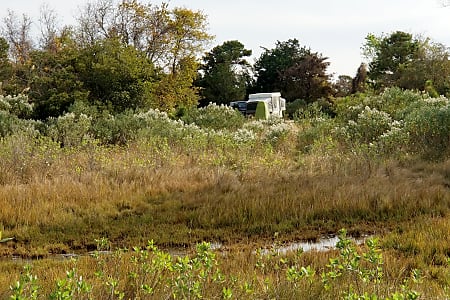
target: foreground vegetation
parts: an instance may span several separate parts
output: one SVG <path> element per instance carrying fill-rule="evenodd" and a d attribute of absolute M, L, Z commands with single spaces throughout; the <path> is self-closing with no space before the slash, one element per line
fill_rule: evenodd
<path fill-rule="evenodd" d="M 341 230 L 335 258 L 320 253 L 304 254 L 300 251 L 286 256 L 279 255 L 275 249 L 267 254 L 242 252 L 233 254 L 233 259 L 229 265 L 228 253 L 212 251 L 209 243 L 202 243 L 196 246 L 196 252 L 189 256 L 174 257 L 160 250 L 150 241 L 146 247 L 136 247 L 131 250 L 118 250 L 113 252 L 95 251 L 91 257 L 82 257 L 56 265 L 52 262 L 42 261 L 35 265 L 45 265 L 52 271 L 37 275 L 30 265 L 26 265 L 22 274 L 16 284 L 10 288 L 12 299 L 38 299 L 40 295 L 48 295 L 50 299 L 203 299 L 258 299 L 268 297 L 278 299 L 334 299 L 342 297 L 346 299 L 417 299 L 421 293 L 414 288 L 419 288 L 422 280 L 421 273 L 417 269 L 397 270 L 384 267 L 384 258 L 377 245 L 377 239 L 368 239 L 365 247 L 358 247 L 347 238 L 345 231 Z M 109 249 L 107 239 L 97 240 L 99 249 Z M 39 279 L 42 274 L 46 277 L 46 282 L 54 281 L 53 285 L 42 286 Z M 63 267 L 70 269 L 61 277 Z M 329 262 L 326 266 L 321 266 L 327 258 Z M 443 291 L 432 290 L 439 293 L 444 296 Z M 8 268 L 15 269 L 12 263 Z"/>
<path fill-rule="evenodd" d="M 0 244 L 2 270 L 8 270 L 0 275 L 1 298 L 25 299 L 50 297 L 56 299 L 115 298 L 196 298 L 357 299 L 388 299 L 445 298 L 449 284 L 450 222 L 448 127 L 449 101 L 445 98 L 432 98 L 424 94 L 392 88 L 379 95 L 361 94 L 336 100 L 336 117 L 330 119 L 315 104 L 295 113 L 295 121 L 274 120 L 262 121 L 248 120 L 229 107 L 213 105 L 172 115 L 153 110 L 112 115 L 79 103 L 72 106 L 68 114 L 43 122 L 20 118 L 30 108 L 25 96 L 1 97 L 0 129 L 3 137 L 0 142 L 0 230 L 7 241 Z M 258 248 L 300 240 L 314 240 L 328 234 L 336 234 L 344 227 L 350 236 L 375 235 L 380 241 L 368 240 L 365 246 L 353 245 L 342 235 L 337 250 L 315 253 L 262 254 Z M 75 261 L 53 259 L 52 254 L 79 253 Z M 219 250 L 211 250 L 206 242 L 220 242 L 224 247 Z M 171 250 L 187 249 L 188 256 L 169 255 Z M 105 255 L 100 252 L 87 253 L 96 249 L 113 251 Z M 26 260 L 10 260 L 12 254 Z"/>

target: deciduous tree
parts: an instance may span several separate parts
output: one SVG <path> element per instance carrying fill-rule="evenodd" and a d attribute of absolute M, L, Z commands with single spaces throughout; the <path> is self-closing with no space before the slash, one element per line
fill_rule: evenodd
<path fill-rule="evenodd" d="M 330 80 L 330 76 L 325 72 L 329 64 L 326 57 L 322 57 L 319 53 L 313 53 L 309 50 L 307 50 L 304 55 L 295 62 L 296 63 L 283 71 L 280 77 L 283 83 L 283 89 L 282 91 L 286 99 L 304 99 L 308 104 L 322 98 L 327 98 L 331 95 L 332 91 Z"/>
<path fill-rule="evenodd" d="M 309 49 L 305 47 L 301 47 L 297 39 L 291 39 L 285 42 L 277 41 L 275 49 L 265 49 L 265 50 L 255 64 L 255 70 L 257 78 L 253 90 L 255 92 L 280 91 L 288 101 L 293 101 L 297 99 L 302 99 L 308 102 L 312 102 L 322 98 L 327 98 L 331 93 L 331 88 L 330 77 L 326 72 L 328 65 L 327 58 L 318 53 L 313 52 Z"/>
<path fill-rule="evenodd" d="M 398 85 L 403 88 L 409 89 L 426 90 L 430 90 L 434 89 L 435 93 L 443 95 L 448 95 L 450 92 L 450 65 L 448 48 L 443 44 L 434 42 L 428 38 L 420 40 L 420 47 L 416 57 L 402 73 L 398 81 Z"/>
<path fill-rule="evenodd" d="M 198 102 L 198 90 L 192 86 L 197 74 L 197 59 L 212 38 L 207 31 L 207 18 L 202 12 L 183 8 L 169 9 L 167 4 L 155 5 L 145 5 L 136 0 L 122 0 L 117 6 L 113 0 L 98 0 L 85 5 L 79 17 L 79 41 L 84 45 L 93 45 L 103 39 L 118 39 L 125 45 L 132 46 L 138 51 L 145 54 L 158 71 L 161 82 L 154 86 L 155 97 L 153 103 L 159 103 L 167 101 L 166 105 L 160 105 L 160 107 L 170 108 L 177 104 L 176 97 L 182 103 Z"/>
<path fill-rule="evenodd" d="M 49 51 L 56 52 L 57 35 L 59 30 L 58 25 L 58 18 L 56 12 L 47 5 L 45 4 L 40 7 L 40 11 L 39 24 L 41 34 L 40 39 L 40 47 Z"/>
<path fill-rule="evenodd" d="M 334 96 L 337 97 L 344 97 L 350 95 L 352 91 L 352 77 L 347 75 L 339 75 L 338 79 L 334 82 L 333 86 L 334 90 Z"/>
<path fill-rule="evenodd" d="M 4 25 L 2 29 L 2 33 L 8 42 L 11 57 L 14 62 L 23 65 L 28 60 L 30 51 L 32 50 L 33 44 L 31 37 L 31 26 L 32 22 L 30 18 L 24 13 L 20 19 L 12 10 L 8 10 L 7 15 L 4 17 L 3 22 Z"/>
<path fill-rule="evenodd" d="M 132 46 L 123 44 L 119 39 L 111 38 L 97 41 L 94 45 L 84 48 L 78 64 L 78 72 L 85 88 L 89 89 L 89 98 L 92 104 L 97 104 L 107 108 L 115 112 L 121 112 L 128 109 L 148 108 L 150 102 L 152 83 L 156 80 L 154 66 L 144 53 L 138 51 Z"/>
<path fill-rule="evenodd" d="M 66 28 L 61 33 L 54 37 L 51 49 L 47 48 L 35 50 L 30 53 L 30 58 L 32 66 L 30 79 L 28 83 L 30 87 L 29 96 L 34 105 L 34 117 L 38 119 L 44 120 L 50 117 L 57 117 L 67 111 L 70 106 L 76 101 L 87 101 L 89 92 L 84 86 L 79 73 L 81 58 L 83 54 L 81 50 L 76 44 L 73 38 L 73 34 L 70 30 Z"/>

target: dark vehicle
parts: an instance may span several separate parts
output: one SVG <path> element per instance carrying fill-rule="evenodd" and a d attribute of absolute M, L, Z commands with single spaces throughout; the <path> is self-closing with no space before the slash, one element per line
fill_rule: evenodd
<path fill-rule="evenodd" d="M 247 102 L 246 109 L 246 115 L 250 116 L 254 116 L 256 112 L 256 109 L 258 102 L 249 102 L 248 104 Z"/>
<path fill-rule="evenodd" d="M 247 109 L 247 101 L 232 101 L 234 102 L 230 102 L 230 106 L 235 109 L 237 109 L 244 115 L 246 115 Z"/>

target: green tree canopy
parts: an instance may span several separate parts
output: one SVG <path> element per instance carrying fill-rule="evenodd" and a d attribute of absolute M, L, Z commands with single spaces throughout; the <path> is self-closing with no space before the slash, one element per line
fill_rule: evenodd
<path fill-rule="evenodd" d="M 78 65 L 81 80 L 86 88 L 89 90 L 89 99 L 92 104 L 98 104 L 111 110 L 117 112 L 121 112 L 127 109 L 148 108 L 151 101 L 151 92 L 152 84 L 156 79 L 155 71 L 153 65 L 147 57 L 141 52 L 137 51 L 134 47 L 124 44 L 118 39 L 111 38 L 99 41 L 93 45 L 83 49 Z"/>
<path fill-rule="evenodd" d="M 34 104 L 34 117 L 43 120 L 49 117 L 56 117 L 63 114 L 76 100 L 86 101 L 89 91 L 85 88 L 78 71 L 81 54 L 80 49 L 75 45 L 71 30 L 63 31 L 63 32 L 55 38 L 55 46 L 50 52 L 48 49 L 42 50 L 35 50 L 30 53 L 30 62 L 28 67 L 30 70 L 30 75 L 28 81 L 30 101 Z"/>
<path fill-rule="evenodd" d="M 274 49 L 269 49 L 265 48 L 264 51 L 255 63 L 254 67 L 257 78 L 253 88 L 253 92 L 276 91 L 281 91 L 283 86 L 280 76 L 285 70 L 294 65 L 295 61 L 302 57 L 307 49 L 300 46 L 298 39 L 291 39 L 284 42 L 277 41 Z"/>
<path fill-rule="evenodd" d="M 154 90 L 155 94 L 152 103 L 159 108 L 169 110 L 178 105 L 185 105 L 199 102 L 198 89 L 192 85 L 197 75 L 197 59 L 212 38 L 207 31 L 207 17 L 200 11 L 195 11 L 185 8 L 179 8 L 169 9 L 167 4 L 155 5 L 142 3 L 137 0 L 130 0 L 122 1 L 117 6 L 113 0 L 97 0 L 86 4 L 79 17 L 78 35 L 80 43 L 84 45 L 93 45 L 103 39 L 117 38 L 124 44 L 134 48 L 145 55 L 158 71 L 161 81 L 157 83 Z"/>
<path fill-rule="evenodd" d="M 203 63 L 200 68 L 201 72 L 197 85 L 202 88 L 201 95 L 204 103 L 213 102 L 223 104 L 238 100 L 243 100 L 246 95 L 246 91 L 250 76 L 250 65 L 245 58 L 251 55 L 252 51 L 244 48 L 244 45 L 237 40 L 225 42 L 221 45 L 215 47 L 203 57 Z"/>
<path fill-rule="evenodd" d="M 253 90 L 255 92 L 280 91 L 288 101 L 293 101 L 297 99 L 302 99 L 308 102 L 313 102 L 320 98 L 326 98 L 332 93 L 330 78 L 326 72 L 328 65 L 327 58 L 318 53 L 312 52 L 310 48 L 301 47 L 297 39 L 291 39 L 285 42 L 277 41 L 275 49 L 266 49 L 257 61 L 254 66 L 257 77 Z"/>
<path fill-rule="evenodd" d="M 398 86 L 406 89 L 429 90 L 434 90 L 437 94 L 446 95 L 450 94 L 450 65 L 448 48 L 442 44 L 434 42 L 427 38 L 420 40 L 420 47 L 416 58 L 404 69 L 399 77 Z"/>
<path fill-rule="evenodd" d="M 370 80 L 372 80 L 377 88 L 389 87 L 397 84 L 403 70 L 405 70 L 417 57 L 420 44 L 418 40 L 414 38 L 412 34 L 400 31 L 397 31 L 387 35 L 376 36 L 372 34 L 368 34 L 366 37 L 366 41 L 363 47 L 363 53 L 369 60 L 369 71 L 368 76 Z"/>
<path fill-rule="evenodd" d="M 345 75 L 339 75 L 337 79 L 334 83 L 333 85 L 334 91 L 334 96 L 337 97 L 344 97 L 350 95 L 352 91 L 352 83 L 353 79 L 351 76 Z"/>
<path fill-rule="evenodd" d="M 414 37 L 413 34 L 397 31 L 387 35 L 376 36 L 370 33 L 366 38 L 366 41 L 363 47 L 363 53 L 369 61 L 369 69 L 368 76 L 376 88 L 380 89 L 385 87 L 396 86 L 407 89 L 412 89 L 423 90 L 431 84 L 435 87 L 439 93 L 444 94 L 449 93 L 450 67 L 448 59 L 448 50 L 443 44 L 432 42 L 429 38 L 425 38 L 418 36 Z"/>
<path fill-rule="evenodd" d="M 53 11 L 47 7 L 41 8 L 40 24 L 41 36 L 38 43 L 32 40 L 30 33 L 31 19 L 24 15 L 21 20 L 11 11 L 3 20 L 2 32 L 4 39 L 0 40 L 0 79 L 5 93 L 14 94 L 29 91 L 29 99 L 35 106 L 35 117 L 41 119 L 62 114 L 77 100 L 88 101 L 90 105 L 98 105 L 113 112 L 149 107 L 170 110 L 179 105 L 188 105 L 197 104 L 199 99 L 199 89 L 193 85 L 198 69 L 198 58 L 212 37 L 207 31 L 207 18 L 201 11 L 195 11 L 185 8 L 169 9 L 168 4 L 155 5 L 142 3 L 138 0 L 93 0 L 80 10 L 77 26 L 59 28 Z"/>
<path fill-rule="evenodd" d="M 0 96 L 2 93 L 2 86 L 4 81 L 9 79 L 11 77 L 12 67 L 8 57 L 9 46 L 7 40 L 1 37 L 0 38 L 0 89 Z"/>

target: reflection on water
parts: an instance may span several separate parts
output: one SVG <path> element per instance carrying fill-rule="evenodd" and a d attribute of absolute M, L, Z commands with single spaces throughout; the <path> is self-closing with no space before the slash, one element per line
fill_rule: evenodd
<path fill-rule="evenodd" d="M 300 251 L 304 252 L 317 251 L 327 251 L 336 248 L 336 245 L 339 240 L 339 236 L 332 236 L 328 237 L 324 237 L 316 241 L 298 242 L 280 245 L 275 244 L 270 247 L 272 248 L 264 248 L 259 252 L 264 255 L 273 254 L 286 254 L 289 252 Z M 364 243 L 365 240 L 371 237 L 367 236 L 358 239 L 350 238 L 354 243 L 359 244 Z"/>
<path fill-rule="evenodd" d="M 305 252 L 316 251 L 327 251 L 336 248 L 336 245 L 339 240 L 339 236 L 331 236 L 327 237 L 324 237 L 316 241 L 300 242 L 296 242 L 284 244 L 275 243 L 269 247 L 261 248 L 258 252 L 263 255 L 275 254 L 282 255 L 292 252 L 299 251 Z M 186 248 L 172 248 L 174 249 L 163 250 L 175 257 L 188 255 L 189 253 L 193 253 L 194 249 Z M 83 255 L 71 253 L 66 254 L 47 255 L 45 258 L 56 259 L 75 259 Z M 211 242 L 210 244 L 211 250 L 213 250 L 225 253 L 228 252 L 224 248 L 223 244 L 219 242 Z M 94 251 L 86 253 L 88 255 L 111 255 L 113 251 Z M 364 243 L 366 239 L 373 237 L 371 236 L 367 236 L 360 238 L 350 238 L 355 244 L 360 244 Z M 8 257 L 14 261 L 33 260 L 37 259 L 24 259 L 18 256 Z M 252 252 L 256 254 L 256 251 Z"/>

